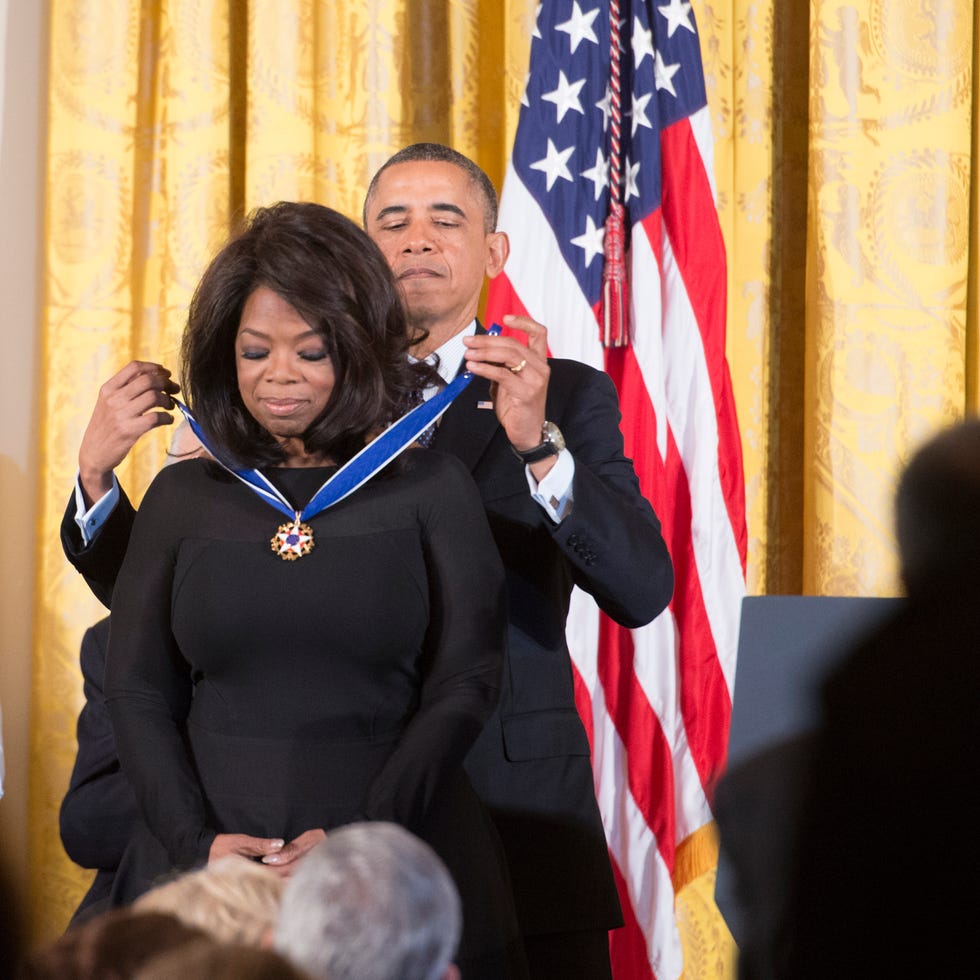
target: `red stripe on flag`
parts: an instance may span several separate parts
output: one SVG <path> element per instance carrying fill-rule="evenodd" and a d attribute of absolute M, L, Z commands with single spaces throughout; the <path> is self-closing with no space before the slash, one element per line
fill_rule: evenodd
<path fill-rule="evenodd" d="M 669 519 L 669 495 L 665 477 L 664 465 L 657 448 L 657 423 L 655 411 L 632 347 L 605 349 L 605 369 L 613 381 L 618 391 L 622 419 L 620 428 L 623 434 L 625 455 L 633 460 L 642 493 L 651 504 L 663 524 Z"/>
<path fill-rule="evenodd" d="M 577 710 L 583 723 L 590 745 L 590 750 L 594 752 L 594 723 L 591 693 L 573 661 L 572 663 L 574 696 Z"/>
<path fill-rule="evenodd" d="M 606 366 L 619 392 L 623 416 L 623 430 L 626 454 L 633 459 L 644 495 L 650 500 L 662 522 L 664 535 L 674 565 L 675 587 L 672 604 L 679 635 L 680 697 L 681 709 L 691 753 L 710 803 L 713 787 L 724 766 L 731 702 L 707 614 L 691 538 L 692 512 L 690 489 L 676 443 L 669 431 L 666 465 L 657 451 L 655 414 L 633 347 L 607 351 Z M 673 870 L 672 854 L 667 866 Z"/>
<path fill-rule="evenodd" d="M 627 751 L 627 781 L 637 806 L 657 840 L 659 851 L 668 869 L 673 871 L 676 828 L 672 792 L 665 792 L 664 788 L 673 786 L 673 762 L 671 749 L 656 715 L 638 681 L 634 669 L 634 647 L 631 633 L 601 613 L 598 658 L 598 674 L 604 693 L 608 713 Z"/>
<path fill-rule="evenodd" d="M 727 751 L 731 701 L 706 609 L 691 536 L 692 506 L 689 486 L 673 436 L 668 432 L 667 482 L 672 498 L 672 521 L 667 540 L 675 567 L 675 588 L 671 604 L 680 637 L 679 663 L 681 678 L 679 689 L 681 709 L 690 750 L 710 805 L 712 801 L 714 786 L 723 769 Z"/>
<path fill-rule="evenodd" d="M 745 574 L 747 536 L 744 512 L 744 481 L 740 440 L 725 350 L 725 334 L 727 291 L 725 247 L 710 183 L 689 120 L 685 118 L 661 132 L 661 152 L 665 162 L 662 172 L 662 210 L 664 227 L 671 244 L 701 335 L 715 406 L 718 427 L 720 480 L 730 522 Z M 656 250 L 660 239 L 660 231 L 651 220 L 653 214 L 642 222 Z"/>
<path fill-rule="evenodd" d="M 611 957 L 614 968 L 614 977 L 632 980 L 656 980 L 649 961 L 649 954 L 646 939 L 633 911 L 625 879 L 616 861 L 612 860 L 613 871 L 616 884 L 620 897 L 624 918 L 624 927 L 609 932 Z"/>
<path fill-rule="evenodd" d="M 496 323 L 503 326 L 503 316 L 508 314 L 519 315 L 528 315 L 526 308 L 505 272 L 501 272 L 492 282 L 487 294 L 484 325 L 488 327 Z M 504 333 L 514 333 L 505 329 Z"/>

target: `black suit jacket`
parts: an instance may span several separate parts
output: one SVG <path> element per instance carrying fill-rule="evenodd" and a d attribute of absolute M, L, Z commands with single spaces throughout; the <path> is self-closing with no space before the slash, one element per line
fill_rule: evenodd
<path fill-rule="evenodd" d="M 552 359 L 546 414 L 561 429 L 576 464 L 572 512 L 557 526 L 530 496 L 523 464 L 513 453 L 493 411 L 477 406 L 490 399 L 488 382 L 476 377 L 442 417 L 432 446 L 464 460 L 478 486 L 507 575 L 509 603 L 508 664 L 499 706 L 467 759 L 466 768 L 476 790 L 492 812 L 507 853 L 521 928 L 525 934 L 613 928 L 623 923 L 595 795 L 587 736 L 575 708 L 572 670 L 565 638 L 565 624 L 573 585 L 581 586 L 615 621 L 632 628 L 648 623 L 668 605 L 673 589 L 672 567 L 656 514 L 641 494 L 632 462 L 624 456 L 617 394 L 608 376 L 576 361 Z M 71 500 L 61 529 L 67 555 L 103 602 L 110 600 L 134 513 L 125 495 L 92 546 L 82 547 Z"/>
<path fill-rule="evenodd" d="M 478 793 L 490 808 L 507 852 L 519 918 L 524 934 L 612 928 L 623 923 L 595 795 L 587 736 L 575 707 L 572 670 L 564 633 L 573 584 L 594 596 L 601 608 L 621 624 L 633 627 L 647 623 L 664 609 L 672 594 L 672 568 L 656 515 L 641 495 L 632 462 L 624 457 L 617 395 L 609 377 L 578 362 L 552 359 L 545 415 L 561 429 L 576 464 L 571 513 L 557 526 L 529 494 L 524 465 L 513 453 L 493 411 L 476 407 L 489 399 L 489 383 L 476 377 L 443 417 L 432 447 L 458 455 L 471 468 L 506 570 L 509 607 L 508 667 L 498 707 L 467 760 L 467 770 Z"/>
<path fill-rule="evenodd" d="M 139 815 L 135 796 L 120 767 L 113 732 L 104 700 L 103 683 L 109 635 L 109 618 L 105 617 L 87 630 L 82 639 L 80 655 L 85 701 L 77 723 L 78 750 L 68 789 L 60 810 L 60 832 L 63 845 L 70 858 L 82 867 L 96 869 L 95 879 L 76 911 L 73 921 L 105 910 L 115 873 Z"/>

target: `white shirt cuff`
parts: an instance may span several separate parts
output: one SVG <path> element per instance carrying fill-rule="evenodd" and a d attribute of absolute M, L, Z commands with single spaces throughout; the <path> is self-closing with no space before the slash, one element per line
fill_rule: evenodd
<path fill-rule="evenodd" d="M 555 464 L 544 478 L 539 482 L 533 477 L 529 465 L 524 468 L 531 496 L 545 511 L 554 523 L 559 523 L 571 512 L 573 501 L 572 489 L 575 470 L 574 460 L 569 450 L 565 449 L 559 453 Z"/>
<path fill-rule="evenodd" d="M 114 509 L 120 498 L 120 492 L 118 483 L 114 473 L 112 487 L 85 512 L 84 498 L 80 483 L 80 476 L 76 474 L 75 492 L 76 510 L 75 521 L 80 530 L 84 545 L 87 546 L 94 540 L 102 526 Z"/>

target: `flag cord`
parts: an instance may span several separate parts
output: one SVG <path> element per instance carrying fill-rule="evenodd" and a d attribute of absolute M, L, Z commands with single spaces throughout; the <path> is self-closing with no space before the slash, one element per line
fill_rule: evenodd
<path fill-rule="evenodd" d="M 609 9 L 610 23 L 610 153 L 609 174 L 610 204 L 604 227 L 603 250 L 604 254 L 602 316 L 602 342 L 604 347 L 622 347 L 628 344 L 627 276 L 625 258 L 625 213 L 621 198 L 622 179 L 620 27 L 619 0 L 611 0 Z"/>

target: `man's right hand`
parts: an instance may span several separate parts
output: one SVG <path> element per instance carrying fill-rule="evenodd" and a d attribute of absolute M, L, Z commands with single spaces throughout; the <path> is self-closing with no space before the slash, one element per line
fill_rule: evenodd
<path fill-rule="evenodd" d="M 123 460 L 140 437 L 157 426 L 173 424 L 173 416 L 168 412 L 175 407 L 171 396 L 179 392 L 179 386 L 171 378 L 171 371 L 153 362 L 132 361 L 102 385 L 95 408 L 84 433 L 79 453 L 79 471 L 81 487 L 86 507 L 90 507 L 112 488 L 112 472 Z"/>

